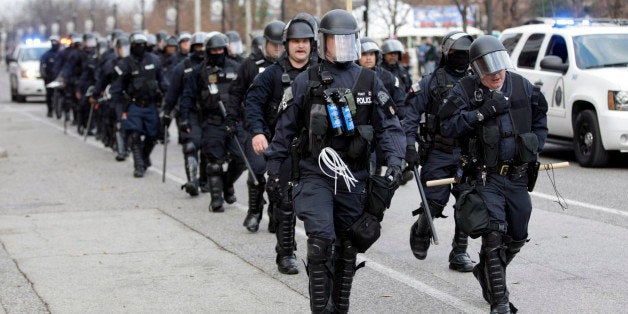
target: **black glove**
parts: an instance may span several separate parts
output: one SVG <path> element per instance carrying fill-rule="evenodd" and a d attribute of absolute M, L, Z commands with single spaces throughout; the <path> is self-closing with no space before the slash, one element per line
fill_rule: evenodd
<path fill-rule="evenodd" d="M 225 121 L 225 126 L 228 138 L 229 137 L 234 136 L 236 132 L 237 124 L 236 120 L 228 117 L 227 118 Z"/>
<path fill-rule="evenodd" d="M 162 129 L 168 128 L 170 126 L 172 119 L 169 114 L 165 114 L 162 116 L 162 120 L 161 123 Z"/>
<path fill-rule="evenodd" d="M 268 175 L 268 179 L 265 188 L 269 198 L 269 200 L 273 201 L 276 204 L 280 204 L 282 198 L 281 193 L 281 187 L 280 183 L 279 174 L 273 174 L 269 173 Z"/>
<path fill-rule="evenodd" d="M 495 117 L 504 113 L 508 112 L 509 107 L 509 103 L 502 93 L 498 91 L 493 91 L 491 99 L 486 100 L 482 106 L 477 110 L 486 118 L 490 118 Z"/>
<path fill-rule="evenodd" d="M 189 133 L 190 131 L 190 125 L 188 121 L 189 120 L 183 120 L 179 125 L 179 132 L 184 133 Z"/>
<path fill-rule="evenodd" d="M 385 175 L 385 177 L 391 177 L 392 183 L 395 186 L 399 186 L 402 176 L 402 171 L 400 166 L 396 165 L 391 165 L 393 166 L 388 166 Z"/>
<path fill-rule="evenodd" d="M 408 145 L 406 149 L 405 158 L 406 161 L 410 167 L 417 166 L 419 165 L 419 156 L 414 146 L 410 145 Z"/>

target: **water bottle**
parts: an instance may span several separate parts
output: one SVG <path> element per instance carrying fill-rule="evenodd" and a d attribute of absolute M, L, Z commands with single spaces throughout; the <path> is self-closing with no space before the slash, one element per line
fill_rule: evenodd
<path fill-rule="evenodd" d="M 343 134 L 342 126 L 342 122 L 340 117 L 340 113 L 336 104 L 332 102 L 329 102 L 326 106 L 327 108 L 328 116 L 330 120 L 332 129 L 332 132 L 333 136 L 338 136 Z"/>

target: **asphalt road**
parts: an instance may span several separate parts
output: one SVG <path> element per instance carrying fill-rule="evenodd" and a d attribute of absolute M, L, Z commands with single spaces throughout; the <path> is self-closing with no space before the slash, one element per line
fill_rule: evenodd
<path fill-rule="evenodd" d="M 246 210 L 246 192 L 245 175 L 236 184 L 238 203 L 226 206 L 224 214 L 208 212 L 209 194 L 192 198 L 179 189 L 185 179 L 181 149 L 173 140 L 168 147 L 167 180 L 161 183 L 162 146 L 158 145 L 152 155 L 153 166 L 143 179 L 132 178 L 132 161 L 116 162 L 112 151 L 90 137 L 85 143 L 73 128 L 64 136 L 61 120 L 46 118 L 44 103 L 15 104 L 10 102 L 7 76 L 3 66 L 0 70 L 0 290 L 0 312 L 265 312 L 300 313 L 309 311 L 306 273 L 302 264 L 298 275 L 290 276 L 278 273 L 274 261 L 274 235 L 268 233 L 266 216 L 258 233 L 252 235 L 241 226 Z M 570 150 L 549 144 L 542 158 L 543 162 L 571 161 L 571 167 L 541 175 L 532 196 L 534 210 L 529 227 L 530 241 L 508 268 L 508 284 L 512 302 L 524 313 L 623 313 L 628 306 L 628 277 L 625 273 L 628 218 L 625 187 L 628 177 L 628 165 L 621 159 L 608 168 L 594 169 L 578 167 Z M 438 313 L 485 312 L 489 309 L 472 274 L 462 274 L 449 270 L 447 261 L 453 230 L 453 214 L 450 205 L 444 212 L 451 217 L 435 221 L 442 243 L 431 247 L 427 259 L 421 262 L 413 257 L 408 244 L 409 229 L 415 219 L 409 213 L 419 205 L 417 187 L 409 183 L 398 190 L 383 222 L 382 238 L 366 253 L 357 257 L 367 265 L 356 273 L 351 298 L 351 313 Z M 305 236 L 302 224 L 297 223 L 298 260 L 305 259 Z M 470 240 L 469 254 L 476 260 L 481 240 Z M 556 204 L 558 193 L 567 209 Z"/>

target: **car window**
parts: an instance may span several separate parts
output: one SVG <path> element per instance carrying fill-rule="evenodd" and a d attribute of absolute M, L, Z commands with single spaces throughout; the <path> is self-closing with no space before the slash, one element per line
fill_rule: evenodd
<path fill-rule="evenodd" d="M 624 67 L 628 66 L 628 54 L 625 53 L 628 51 L 628 34 L 597 34 L 591 35 L 576 36 L 573 38 L 576 64 L 578 68 L 585 69 L 607 67 Z"/>
<path fill-rule="evenodd" d="M 515 33 L 511 34 L 506 34 L 502 36 L 502 43 L 505 47 L 506 48 L 509 55 L 510 55 L 518 43 L 521 38 L 522 34 L 523 33 Z"/>
<path fill-rule="evenodd" d="M 550 39 L 545 54 L 545 56 L 551 55 L 560 57 L 563 63 L 568 63 L 568 58 L 567 45 L 565 39 L 560 35 L 553 35 Z"/>
<path fill-rule="evenodd" d="M 523 48 L 517 61 L 518 67 L 527 68 L 533 69 L 535 65 L 537 58 L 539 54 L 540 47 L 543 41 L 545 34 L 536 33 L 529 36 Z"/>
<path fill-rule="evenodd" d="M 49 48 L 45 47 L 29 47 L 21 50 L 21 61 L 38 61 L 42 58 L 41 57 Z"/>

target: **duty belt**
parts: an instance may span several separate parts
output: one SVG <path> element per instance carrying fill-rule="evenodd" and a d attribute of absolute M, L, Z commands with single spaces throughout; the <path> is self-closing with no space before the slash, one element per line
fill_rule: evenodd
<path fill-rule="evenodd" d="M 146 100 L 140 100 L 133 98 L 132 97 L 131 102 L 140 107 L 147 107 L 152 104 L 154 103 L 154 102 Z"/>
<path fill-rule="evenodd" d="M 500 161 L 497 166 L 488 168 L 488 171 L 491 172 L 497 173 L 501 176 L 510 176 L 510 180 L 515 180 L 522 177 L 526 172 L 528 165 L 527 163 L 517 164 L 511 161 Z"/>

